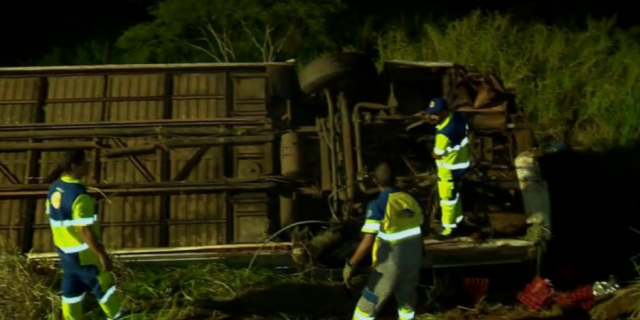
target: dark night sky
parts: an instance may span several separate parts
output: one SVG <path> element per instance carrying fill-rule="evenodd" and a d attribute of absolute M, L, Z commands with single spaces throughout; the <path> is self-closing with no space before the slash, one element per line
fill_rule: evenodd
<path fill-rule="evenodd" d="M 0 23 L 3 50 L 0 51 L 0 62 L 5 65 L 12 62 L 29 60 L 47 52 L 54 46 L 71 46 L 90 40 L 106 41 L 115 38 L 130 25 L 149 19 L 146 8 L 153 4 L 155 0 L 96 0 L 92 1 L 70 0 L 55 0 L 53 1 L 17 1 L 12 4 L 11 11 L 5 10 L 1 16 Z M 383 0 L 374 1 L 366 0 L 350 0 L 359 12 L 369 12 L 373 14 L 387 14 L 391 11 L 420 12 L 432 14 L 459 15 L 474 9 L 497 10 L 514 13 L 520 18 L 536 18 L 558 23 L 576 18 L 580 19 L 588 15 L 597 16 L 610 16 L 617 14 L 622 26 L 640 25 L 633 1 L 614 0 L 610 1 L 585 1 L 578 5 L 570 4 L 582 2 L 557 0 L 519 1 L 493 0 L 472 2 L 467 0 L 459 1 Z"/>
<path fill-rule="evenodd" d="M 45 53 L 55 46 L 69 46 L 96 38 L 108 39 L 117 37 L 128 26 L 147 19 L 146 8 L 153 2 L 148 0 L 97 0 L 93 1 L 71 0 L 56 0 L 52 1 L 17 1 L 13 3 L 11 12 L 4 10 L 0 23 L 3 50 L 0 54 L 0 60 L 5 61 L 19 59 L 26 56 L 33 56 L 33 52 Z"/>

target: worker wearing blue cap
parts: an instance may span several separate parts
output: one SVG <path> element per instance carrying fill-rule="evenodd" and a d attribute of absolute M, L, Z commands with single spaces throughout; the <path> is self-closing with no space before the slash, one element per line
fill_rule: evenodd
<path fill-rule="evenodd" d="M 432 152 L 432 156 L 436 160 L 440 201 L 442 213 L 442 225 L 441 234 L 449 237 L 463 218 L 462 207 L 459 194 L 459 185 L 470 164 L 470 155 L 468 135 L 469 129 L 463 117 L 460 113 L 449 110 L 447 102 L 441 98 L 435 98 L 430 103 L 426 111 L 429 121 L 436 126 L 435 145 Z"/>

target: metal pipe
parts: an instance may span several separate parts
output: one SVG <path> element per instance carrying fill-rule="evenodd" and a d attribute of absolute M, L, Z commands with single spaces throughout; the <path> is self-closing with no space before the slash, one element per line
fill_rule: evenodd
<path fill-rule="evenodd" d="M 377 110 L 389 110 L 393 108 L 397 108 L 397 106 L 389 106 L 375 103 L 365 102 L 359 102 L 354 108 L 352 116 L 352 121 L 354 122 L 355 140 L 355 145 L 357 164 L 357 170 L 359 174 L 363 174 L 364 166 L 362 155 L 361 144 L 360 119 L 359 114 L 360 108 L 363 108 Z M 360 182 L 359 185 L 360 189 L 365 193 L 367 189 L 363 182 Z"/>
<path fill-rule="evenodd" d="M 336 192 L 338 188 L 337 179 L 337 157 L 335 145 L 335 129 L 334 106 L 333 101 L 331 97 L 331 93 L 329 89 L 325 89 L 324 94 L 327 101 L 328 108 L 329 130 L 329 144 L 331 165 L 332 177 L 332 192 Z M 333 212 L 337 212 L 337 199 L 332 203 L 332 207 Z"/>
<path fill-rule="evenodd" d="M 346 187 L 347 196 L 346 201 L 349 202 L 353 201 L 354 197 L 355 172 L 354 171 L 351 129 L 351 122 L 349 121 L 348 104 L 345 93 L 341 92 L 338 96 L 338 106 L 341 112 L 342 132 L 344 159 L 345 174 L 347 179 L 346 183 L 347 189 Z M 348 215 L 348 210 L 344 213 Z"/>

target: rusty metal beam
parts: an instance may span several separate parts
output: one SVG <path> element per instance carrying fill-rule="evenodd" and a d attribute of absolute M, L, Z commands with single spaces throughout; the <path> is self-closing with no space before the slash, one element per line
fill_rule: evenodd
<path fill-rule="evenodd" d="M 49 99 L 45 100 L 47 104 L 72 103 L 88 103 L 121 102 L 132 102 L 136 101 L 148 102 L 155 101 L 159 102 L 163 100 L 164 96 L 123 96 L 119 97 L 97 97 L 75 98 Z M 225 99 L 225 95 L 187 95 L 183 96 L 173 96 L 173 100 L 218 100 Z M 38 102 L 35 100 L 6 100 L 0 101 L 0 105 L 32 105 Z"/>
<path fill-rule="evenodd" d="M 55 130 L 38 130 L 6 128 L 0 127 L 0 139 L 4 140 L 33 139 L 37 138 L 46 139 L 81 138 L 122 136 L 140 136 L 161 135 L 172 136 L 170 135 L 183 136 L 211 135 L 229 133 L 238 134 L 270 132 L 261 128 L 240 130 L 226 129 L 215 127 L 223 124 L 206 125 L 208 126 L 182 124 L 181 127 L 145 126 L 147 127 L 124 127 L 102 128 L 98 127 L 88 128 L 63 128 Z M 252 123 L 241 122 L 237 123 L 232 123 L 227 125 L 264 125 L 264 123 Z M 99 123 L 95 126 L 101 126 Z"/>
<path fill-rule="evenodd" d="M 265 256 L 283 255 L 290 258 L 293 245 L 291 242 L 276 242 L 267 244 L 258 243 L 244 244 L 230 244 L 203 246 L 196 247 L 152 248 L 138 248 L 114 250 L 110 252 L 117 257 L 119 261 L 135 261 L 146 260 L 157 261 L 161 260 L 168 261 L 187 261 L 193 259 L 183 256 L 186 254 L 202 255 L 211 258 L 218 255 L 223 256 L 233 255 L 251 257 L 255 255 L 256 251 Z M 29 260 L 55 260 L 59 259 L 59 254 L 54 252 L 49 252 L 45 253 L 30 253 L 28 256 Z M 149 257 L 145 260 L 143 256 Z"/>
<path fill-rule="evenodd" d="M 160 196 L 160 208 L 158 217 L 159 227 L 159 239 L 158 244 L 163 247 L 168 247 L 170 244 L 169 236 L 170 238 L 169 227 L 166 221 L 170 219 L 171 213 L 171 196 L 165 193 Z M 174 73 L 168 72 L 164 74 L 163 109 L 163 119 L 172 119 L 173 115 L 173 101 L 172 97 L 174 89 Z M 160 181 L 169 181 L 171 174 L 171 157 L 168 149 L 164 148 L 156 150 L 156 158 L 161 162 L 157 164 L 156 170 L 158 170 Z"/>
<path fill-rule="evenodd" d="M 142 183 L 134 185 L 99 185 L 93 188 L 90 188 L 89 193 L 100 195 L 102 194 L 98 190 L 107 195 L 114 194 L 119 196 L 164 193 L 206 192 L 227 191 L 256 190 L 264 190 L 275 186 L 277 184 L 270 182 L 247 182 L 225 183 L 214 182 L 204 183 L 186 183 L 180 182 L 178 183 Z M 12 188 L 0 187 L 0 198 L 17 198 L 31 196 L 46 196 L 48 189 L 48 185 L 38 185 L 36 186 L 24 186 L 24 188 Z"/>
<path fill-rule="evenodd" d="M 187 126 L 191 127 L 196 126 L 208 126 L 224 124 L 244 124 L 242 125 L 263 124 L 268 120 L 261 117 L 246 117 L 244 118 L 226 118 L 204 119 L 172 119 L 138 120 L 116 121 L 106 121 L 74 123 L 37 123 L 0 125 L 0 132 L 9 131 L 21 131 L 26 130 L 30 131 L 37 130 L 45 130 L 54 131 L 66 129 L 93 129 L 116 128 L 128 128 L 164 127 L 168 128 L 173 127 Z"/>
<path fill-rule="evenodd" d="M 103 151 L 102 155 L 107 158 L 121 157 L 123 156 L 127 157 L 135 155 L 147 154 L 155 151 L 161 146 L 157 144 L 149 144 L 145 145 L 132 147 L 128 147 L 112 149 L 107 150 Z"/>
<path fill-rule="evenodd" d="M 141 174 L 147 181 L 151 182 L 155 181 L 155 177 L 143 163 L 139 159 L 132 155 L 126 155 L 127 158 Z M 117 138 L 111 139 L 118 148 L 125 149 L 129 147 L 125 142 Z"/>
<path fill-rule="evenodd" d="M 45 178 L 40 181 L 41 184 L 47 184 L 51 183 L 57 179 L 61 175 L 63 170 L 62 169 L 60 166 L 56 166 Z"/>
<path fill-rule="evenodd" d="M 125 227 L 148 226 L 158 226 L 159 222 L 156 220 L 146 220 L 144 221 L 120 221 L 116 222 L 104 221 L 100 223 L 102 227 Z M 186 219 L 182 220 L 166 220 L 167 225 L 185 225 L 208 224 L 222 224 L 227 222 L 223 219 Z M 9 230 L 22 229 L 22 226 L 0 225 L 0 230 Z M 50 223 L 34 224 L 32 229 L 47 229 L 50 227 Z"/>
<path fill-rule="evenodd" d="M 213 72 L 218 73 L 233 70 L 237 72 L 249 72 L 257 77 L 268 77 L 267 66 L 288 66 L 293 67 L 293 64 L 272 62 L 270 63 L 199 63 L 155 64 L 132 64 L 110 65 L 78 66 L 57 66 L 35 67 L 20 67 L 0 68 L 0 76 L 31 76 L 79 74 L 83 75 L 108 73 L 111 74 L 141 74 L 163 72 Z"/>
<path fill-rule="evenodd" d="M 174 177 L 171 181 L 182 181 L 186 179 L 194 168 L 194 167 L 200 163 L 203 157 L 210 148 L 210 146 L 204 146 L 199 148 L 196 152 L 180 170 Z"/>
<path fill-rule="evenodd" d="M 231 190 L 227 190 L 224 195 L 225 209 L 224 215 L 228 222 L 225 226 L 225 243 L 233 243 L 236 237 L 235 224 L 236 224 L 234 204 L 232 198 L 234 194 Z M 223 173 L 225 177 L 233 177 L 237 176 L 237 172 L 235 172 L 235 158 L 234 156 L 235 148 L 229 145 L 225 145 L 222 147 L 223 151 L 223 160 L 222 158 Z M 231 72 L 225 72 L 225 94 L 229 97 L 235 97 L 235 90 L 236 82 L 232 79 Z M 232 118 L 235 107 L 234 102 L 237 99 L 226 99 L 224 109 L 225 107 L 225 115 Z"/>
<path fill-rule="evenodd" d="M 22 184 L 20 180 L 13 174 L 9 168 L 0 161 L 0 173 L 7 178 L 7 180 L 13 184 L 18 185 Z"/>
<path fill-rule="evenodd" d="M 94 142 L 78 142 L 70 141 L 68 142 L 52 142 L 30 143 L 19 142 L 17 143 L 0 143 L 0 152 L 23 151 L 37 150 L 38 151 L 60 151 L 76 149 L 90 149 L 98 147 Z"/>
<path fill-rule="evenodd" d="M 24 228 L 22 234 L 22 240 L 21 249 L 23 253 L 29 252 L 33 246 L 34 237 L 33 226 L 36 219 L 37 199 L 27 198 L 22 201 L 21 205 L 24 210 L 23 213 L 23 221 Z M 47 77 L 41 77 L 38 81 L 38 102 L 35 107 L 32 120 L 37 123 L 45 122 L 45 104 L 44 102 L 48 94 L 49 83 Z M 36 184 L 40 182 L 35 177 L 39 176 L 40 166 L 40 161 L 42 157 L 42 152 L 35 150 L 28 151 L 27 172 L 27 179 L 26 184 Z M 36 139 L 30 139 L 29 142 L 34 143 Z"/>
<path fill-rule="evenodd" d="M 106 157 L 113 157 L 122 156 L 130 154 L 137 154 L 151 152 L 158 148 L 178 148 L 201 147 L 208 147 L 225 144 L 245 144 L 271 142 L 275 139 L 275 135 L 269 134 L 267 135 L 239 136 L 221 137 L 212 137 L 183 139 L 172 139 L 163 141 L 158 144 L 152 144 L 140 146 L 120 148 L 116 149 L 108 150 L 102 154 Z"/>
<path fill-rule="evenodd" d="M 140 96 L 136 97 L 132 96 L 124 96 L 120 97 L 111 97 L 77 98 L 55 99 L 46 100 L 47 104 L 59 104 L 63 103 L 67 104 L 76 103 L 102 103 L 125 102 L 161 102 L 164 98 L 161 96 Z M 194 100 L 221 100 L 225 99 L 225 95 L 195 95 L 193 96 L 173 96 L 172 100 L 179 100 L 177 101 L 185 100 L 189 101 Z M 33 105 L 37 103 L 35 100 L 0 100 L 0 106 L 5 105 Z M 260 99 L 251 99 L 247 100 L 243 100 L 242 103 L 247 104 L 257 104 L 264 103 L 264 100 Z"/>
<path fill-rule="evenodd" d="M 242 136 L 218 137 L 210 137 L 186 139 L 172 139 L 164 141 L 160 144 L 153 144 L 141 146 L 129 147 L 125 147 L 109 150 L 104 152 L 104 156 L 109 157 L 125 156 L 135 154 L 150 152 L 159 147 L 169 148 L 211 146 L 223 144 L 241 144 L 271 142 L 276 137 L 272 134 L 266 134 L 264 135 Z M 94 142 L 86 142 L 70 141 L 68 142 L 52 142 L 30 143 L 21 142 L 13 143 L 0 143 L 0 152 L 36 150 L 41 151 L 61 151 L 75 149 L 86 149 L 103 148 Z"/>

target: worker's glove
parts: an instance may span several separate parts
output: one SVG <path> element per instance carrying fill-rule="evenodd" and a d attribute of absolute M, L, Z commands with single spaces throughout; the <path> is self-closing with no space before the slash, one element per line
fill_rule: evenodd
<path fill-rule="evenodd" d="M 351 265 L 347 259 L 345 266 L 343 270 L 343 281 L 347 288 L 351 289 L 351 279 L 355 270 L 356 269 L 352 266 Z"/>

